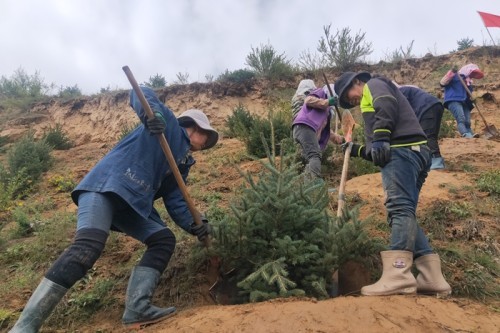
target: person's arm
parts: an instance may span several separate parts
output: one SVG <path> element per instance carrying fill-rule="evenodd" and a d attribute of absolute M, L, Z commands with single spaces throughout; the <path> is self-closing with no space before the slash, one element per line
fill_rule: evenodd
<path fill-rule="evenodd" d="M 371 155 L 370 153 L 366 151 L 366 147 L 362 144 L 352 143 L 352 146 L 350 154 L 351 157 L 360 157 L 366 160 L 371 162 L 372 160 Z M 348 143 L 344 143 L 342 146 L 342 150 L 345 151 L 346 148 Z"/>
<path fill-rule="evenodd" d="M 451 82 L 458 70 L 459 69 L 455 66 L 447 72 L 440 81 L 440 85 L 443 87 L 448 85 Z"/>
<path fill-rule="evenodd" d="M 335 133 L 333 130 L 330 130 L 330 137 L 329 139 L 332 143 L 337 144 L 343 144 L 345 142 L 345 138 L 344 137 L 340 135 Z"/>
<path fill-rule="evenodd" d="M 396 98 L 389 87 L 384 81 L 378 80 L 371 80 L 363 87 L 367 90 L 366 94 L 371 96 L 371 101 L 370 110 L 367 108 L 363 110 L 363 117 L 372 124 L 373 141 L 385 141 L 390 142 L 390 138 L 399 116 L 399 112 L 398 103 Z"/>
<path fill-rule="evenodd" d="M 312 108 L 318 109 L 327 110 L 330 108 L 329 101 L 328 99 L 324 99 L 314 96 L 310 95 L 305 98 L 304 103 L 305 103 L 307 107 Z"/>
<path fill-rule="evenodd" d="M 169 215 L 174 222 L 175 223 L 184 230 L 189 233 L 191 233 L 191 225 L 194 220 L 192 215 L 180 189 L 176 183 L 174 184 L 169 184 L 169 188 L 165 192 L 163 196 L 164 205 Z M 180 172 L 185 183 L 189 171 L 184 172 Z M 169 179 L 172 181 L 174 179 Z"/>

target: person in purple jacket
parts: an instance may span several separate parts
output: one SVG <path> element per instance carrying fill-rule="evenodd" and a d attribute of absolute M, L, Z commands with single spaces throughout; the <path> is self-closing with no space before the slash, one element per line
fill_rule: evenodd
<path fill-rule="evenodd" d="M 318 88 L 311 91 L 304 100 L 304 103 L 295 118 L 292 125 L 292 132 L 294 140 L 299 143 L 302 149 L 302 156 L 307 161 L 305 169 L 305 174 L 310 180 L 318 178 L 321 179 L 321 160 L 322 152 L 326 147 L 329 140 L 340 145 L 343 141 L 343 137 L 334 133 L 330 128 L 330 123 L 333 113 L 332 106 L 337 106 L 338 100 L 336 96 L 329 96 L 329 92 L 322 88 Z"/>
<path fill-rule="evenodd" d="M 200 226 L 193 224 L 193 218 L 179 188 L 156 136 L 161 133 L 165 135 L 182 177 L 186 180 L 190 168 L 195 162 L 190 152 L 209 149 L 218 142 L 218 132 L 212 128 L 206 115 L 200 110 L 187 110 L 176 118 L 171 110 L 160 101 L 152 89 L 142 87 L 144 94 L 154 113 L 154 118 L 148 120 L 138 97 L 133 90 L 130 95 L 130 104 L 145 126 L 139 126 L 122 140 L 105 156 L 97 163 L 72 192 L 72 198 L 78 206 L 76 234 L 72 243 L 51 266 L 27 303 L 20 317 L 10 332 L 38 332 L 41 326 L 68 290 L 87 273 L 102 253 L 110 230 L 123 232 L 146 245 L 146 251 L 137 265 L 132 270 L 127 289 L 125 309 L 122 319 L 123 324 L 138 326 L 159 321 L 174 313 L 175 307 L 162 308 L 150 304 L 161 275 L 167 266 L 175 247 L 176 240 L 174 234 L 166 225 L 153 205 L 155 200 L 161 198 L 172 220 L 184 230 L 196 236 L 201 241 L 208 237 L 210 227 L 206 218 Z"/>

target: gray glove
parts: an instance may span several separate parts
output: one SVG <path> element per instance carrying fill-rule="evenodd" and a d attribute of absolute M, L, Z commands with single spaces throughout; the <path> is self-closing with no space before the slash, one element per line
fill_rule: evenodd
<path fill-rule="evenodd" d="M 203 223 L 200 225 L 196 225 L 194 221 L 193 224 L 192 222 L 190 231 L 193 235 L 197 236 L 198 240 L 202 242 L 212 233 L 212 229 L 208 222 L 208 219 L 201 215 L 201 219 Z"/>

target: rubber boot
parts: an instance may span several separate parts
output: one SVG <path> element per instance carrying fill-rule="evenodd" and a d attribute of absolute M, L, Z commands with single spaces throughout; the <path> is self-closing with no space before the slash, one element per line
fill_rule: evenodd
<path fill-rule="evenodd" d="M 138 328 L 143 325 L 155 323 L 166 318 L 175 313 L 176 309 L 175 307 L 162 308 L 151 305 L 151 300 L 160 278 L 161 273 L 155 269 L 149 267 L 137 266 L 132 270 L 127 289 L 126 302 L 126 307 L 122 319 L 122 323 L 125 325 L 132 325 Z"/>
<path fill-rule="evenodd" d="M 432 163 L 430 169 L 430 170 L 434 170 L 443 169 L 445 168 L 444 159 L 441 157 L 433 157 L 432 159 Z"/>
<path fill-rule="evenodd" d="M 417 283 L 417 293 L 430 294 L 440 296 L 447 296 L 451 294 L 451 287 L 446 281 L 442 273 L 439 255 L 435 254 L 429 254 L 420 257 L 415 260 L 416 267 L 419 272 L 416 279 Z"/>
<path fill-rule="evenodd" d="M 38 332 L 43 323 L 49 316 L 55 307 L 60 301 L 66 293 L 68 289 L 65 288 L 45 278 L 44 277 L 30 298 L 17 322 L 9 332 L 12 333 L 34 333 Z"/>
<path fill-rule="evenodd" d="M 374 284 L 366 286 L 361 289 L 361 294 L 367 296 L 382 296 L 398 294 L 414 294 L 417 289 L 417 283 L 411 272 L 411 268 L 413 261 L 413 253 L 408 251 L 399 251 L 394 250 L 390 251 L 382 251 L 381 253 L 383 268 L 382 277 Z"/>

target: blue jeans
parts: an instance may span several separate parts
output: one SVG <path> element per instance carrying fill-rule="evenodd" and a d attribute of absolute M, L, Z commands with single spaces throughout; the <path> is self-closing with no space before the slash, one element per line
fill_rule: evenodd
<path fill-rule="evenodd" d="M 467 132 L 473 134 L 471 127 L 471 110 L 465 103 L 459 102 L 451 102 L 446 106 L 452 113 L 457 123 L 457 129 L 463 137 Z"/>
<path fill-rule="evenodd" d="M 391 239 L 390 250 L 404 250 L 413 252 L 415 258 L 428 254 L 433 253 L 429 243 L 423 231 L 418 225 L 416 217 L 416 209 L 418 202 L 420 190 L 427 176 L 431 163 L 431 154 L 429 148 L 425 145 L 420 145 L 420 152 L 407 148 L 391 148 L 391 160 L 386 166 L 381 169 L 383 186 L 386 196 L 386 200 L 385 204 L 388 216 L 388 221 L 391 228 Z"/>
<path fill-rule="evenodd" d="M 77 230 L 84 228 L 94 228 L 102 230 L 108 233 L 111 228 L 122 232 L 144 243 L 147 238 L 153 234 L 161 230 L 166 228 L 166 226 L 154 208 L 148 219 L 144 219 L 131 208 L 126 202 L 116 195 L 112 193 L 84 192 L 80 194 L 78 199 Z"/>

